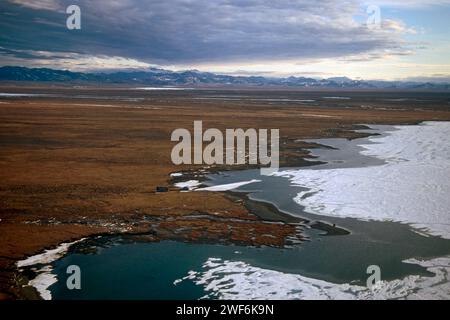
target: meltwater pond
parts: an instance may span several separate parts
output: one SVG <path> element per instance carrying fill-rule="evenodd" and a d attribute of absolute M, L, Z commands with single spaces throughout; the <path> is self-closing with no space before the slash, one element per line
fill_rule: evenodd
<path fill-rule="evenodd" d="M 286 214 L 334 224 L 350 231 L 350 235 L 324 236 L 322 231 L 311 229 L 304 231 L 311 241 L 285 249 L 193 244 L 166 241 L 158 243 L 130 242 L 123 238 L 91 239 L 75 244 L 66 256 L 52 263 L 45 271 L 59 279 L 46 289 L 56 299 L 181 299 L 216 298 L 343 299 L 450 298 L 450 242 L 448 238 L 450 207 L 448 198 L 450 169 L 450 122 L 431 122 L 416 126 L 373 126 L 372 131 L 380 135 L 351 141 L 332 139 L 315 141 L 332 147 L 312 151 L 325 164 L 308 167 L 283 169 L 275 176 L 261 176 L 258 169 L 209 175 L 208 186 L 235 185 L 234 192 L 244 192 L 252 199 L 271 203 Z M 80 266 L 82 273 L 82 290 L 68 290 L 65 283 L 67 266 L 73 264 Z M 370 264 L 380 266 L 382 282 L 372 289 L 366 288 L 367 268 Z M 86 248 L 96 248 L 96 253 L 86 254 Z"/>

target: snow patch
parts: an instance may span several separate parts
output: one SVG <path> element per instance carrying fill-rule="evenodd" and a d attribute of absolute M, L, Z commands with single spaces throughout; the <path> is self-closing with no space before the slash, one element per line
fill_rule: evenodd
<path fill-rule="evenodd" d="M 43 253 L 31 256 L 23 260 L 17 261 L 17 267 L 20 268 L 34 265 L 39 264 L 48 264 L 62 257 L 68 250 L 73 244 L 83 241 L 85 238 L 72 242 L 62 243 L 56 248 L 54 249 L 45 250 Z"/>
<path fill-rule="evenodd" d="M 197 189 L 196 191 L 226 191 L 235 189 L 241 186 L 257 182 L 261 182 L 261 180 L 253 179 L 252 180 L 239 182 L 227 184 L 218 185 L 214 186 Z"/>
<path fill-rule="evenodd" d="M 187 180 L 189 181 L 175 183 L 175 186 L 179 188 L 186 188 L 186 186 L 189 190 L 193 190 L 202 183 L 197 180 Z"/>
<path fill-rule="evenodd" d="M 340 100 L 351 100 L 351 98 L 350 97 L 334 96 L 330 96 L 328 97 L 323 97 L 323 99 L 327 99 Z"/>
<path fill-rule="evenodd" d="M 48 300 L 52 299 L 51 293 L 48 289 L 51 285 L 57 282 L 57 278 L 56 275 L 52 274 L 53 269 L 50 264 L 63 256 L 73 244 L 83 241 L 85 238 L 69 243 L 61 243 L 57 248 L 44 251 L 43 253 L 31 256 L 23 260 L 18 261 L 16 265 L 19 269 L 22 268 L 37 265 L 45 265 L 37 271 L 37 276 L 31 280 L 30 280 L 28 284 L 34 287 L 38 292 L 43 299 Z"/>
<path fill-rule="evenodd" d="M 52 274 L 53 268 L 52 269 L 49 265 L 38 270 L 38 275 L 33 279 L 29 281 L 29 285 L 33 286 L 38 292 L 42 299 L 47 300 L 51 300 L 52 296 L 50 290 L 48 290 L 49 287 L 58 281 L 56 275 Z"/>
<path fill-rule="evenodd" d="M 183 173 L 177 173 L 179 172 L 175 173 L 171 173 L 170 176 L 173 177 L 179 177 L 183 175 Z"/>
<path fill-rule="evenodd" d="M 139 87 L 134 89 L 138 90 L 155 91 L 170 91 L 187 90 L 193 90 L 193 88 L 172 87 L 171 87 Z"/>

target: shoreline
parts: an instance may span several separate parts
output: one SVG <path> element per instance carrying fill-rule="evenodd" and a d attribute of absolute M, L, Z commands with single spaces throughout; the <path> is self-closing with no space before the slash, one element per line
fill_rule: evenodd
<path fill-rule="evenodd" d="M 170 174 L 176 171 L 199 170 L 196 166 L 177 167 L 171 164 L 169 158 L 172 145 L 167 141 L 173 128 L 190 128 L 193 119 L 203 119 L 208 127 L 225 128 L 279 128 L 281 133 L 280 156 L 282 168 L 312 164 L 304 158 L 312 159 L 306 149 L 312 146 L 299 140 L 338 137 L 348 139 L 359 138 L 361 134 L 353 131 L 360 123 L 377 124 L 412 124 L 428 120 L 450 120 L 450 113 L 442 103 L 440 96 L 433 102 L 416 106 L 398 102 L 387 102 L 377 96 L 367 98 L 365 94 L 358 94 L 348 101 L 318 101 L 318 105 L 272 104 L 262 101 L 251 103 L 243 101 L 213 101 L 193 100 L 192 95 L 200 97 L 206 93 L 194 91 L 187 96 L 183 93 L 174 95 L 158 92 L 144 92 L 146 101 L 134 99 L 144 93 L 129 92 L 119 93 L 131 96 L 128 102 L 109 100 L 116 108 L 104 108 L 96 106 L 101 100 L 85 99 L 76 105 L 66 105 L 67 100 L 39 98 L 3 99 L 0 109 L 2 154 L 2 163 L 5 169 L 1 174 L 0 196 L 4 199 L 0 207 L 0 299 L 18 299 L 15 262 L 62 243 L 96 235 L 127 234 L 146 234 L 147 240 L 171 239 L 179 241 L 244 243 L 250 245 L 280 245 L 285 237 L 295 231 L 292 225 L 266 224 L 246 207 L 260 206 L 252 209 L 268 216 L 273 215 L 271 209 L 232 197 L 222 192 L 199 192 L 186 194 L 181 192 L 154 193 L 155 186 L 171 184 Z M 261 231 L 248 235 L 249 224 Z M 258 237 L 265 233 L 272 233 L 276 238 Z M 371 105 L 370 109 L 360 107 L 369 100 Z M 294 93 L 311 97 L 314 93 Z M 222 232 L 229 225 L 233 232 Z M 82 91 L 71 88 L 75 95 Z M 255 95 L 265 95 L 260 90 Z"/>
<path fill-rule="evenodd" d="M 120 233 L 109 233 L 103 235 L 95 234 L 70 242 L 62 242 L 56 245 L 55 248 L 46 248 L 41 252 L 27 257 L 16 262 L 17 269 L 15 278 L 20 279 L 19 290 L 19 294 L 20 298 L 25 298 L 51 300 L 52 298 L 51 293 L 46 289 L 57 281 L 51 273 L 52 269 L 50 266 L 51 263 L 65 256 L 69 251 L 71 246 L 82 241 L 100 236 L 114 237 L 119 236 L 140 236 L 136 234 Z M 303 227 L 311 221 L 304 218 L 300 218 L 281 211 L 272 203 L 250 199 L 247 192 L 236 192 L 232 190 L 224 191 L 211 191 L 220 193 L 234 201 L 238 200 L 242 201 L 243 205 L 249 212 L 255 214 L 263 223 L 280 223 Z M 172 188 L 180 177 L 190 180 L 195 178 L 201 182 L 207 180 L 205 176 L 205 172 L 212 173 L 220 173 L 226 171 L 236 171 L 245 170 L 258 167 L 250 165 L 241 165 L 236 168 L 231 166 L 225 166 L 222 168 L 212 168 L 208 165 L 192 171 L 184 172 L 180 175 L 175 172 L 170 174 L 168 178 L 169 182 Z M 332 235 L 345 235 L 351 233 L 346 230 L 321 221 L 317 221 L 309 227 L 326 232 L 323 236 Z M 32 272 L 34 276 L 32 279 L 24 273 L 24 268 L 29 268 L 43 263 L 45 270 L 42 269 Z M 313 166 L 321 163 L 302 159 L 302 163 L 292 163 L 290 167 Z M 310 241 L 306 237 L 299 241 Z M 172 241 L 180 241 L 175 239 L 161 239 Z M 289 244 L 284 243 L 283 247 L 288 248 Z M 247 245 L 244 243 L 234 243 L 238 245 Z M 201 244 L 209 242 L 196 242 L 191 242 Z M 144 233 L 144 237 L 152 234 Z M 355 131 L 360 126 L 355 125 Z M 264 214 L 260 213 L 264 210 Z"/>
<path fill-rule="evenodd" d="M 23 279 L 27 284 L 22 287 L 23 293 L 29 294 L 33 290 L 30 288 L 34 288 L 33 294 L 37 294 L 42 300 L 51 300 L 52 296 L 48 288 L 57 281 L 56 276 L 51 273 L 53 270 L 50 264 L 66 255 L 71 247 L 75 244 L 83 241 L 87 238 L 83 238 L 72 242 L 65 242 L 61 243 L 53 249 L 48 249 L 41 253 L 28 257 L 25 259 L 17 261 L 16 264 L 18 272 L 23 276 Z M 23 273 L 25 269 L 34 273 L 33 279 L 28 279 L 30 278 Z M 44 265 L 37 270 L 38 265 Z"/>
<path fill-rule="evenodd" d="M 43 252 L 29 257 L 16 263 L 19 274 L 26 279 L 26 285 L 21 288 L 21 292 L 30 295 L 30 292 L 41 299 L 48 300 L 52 299 L 51 293 L 47 290 L 49 286 L 56 282 L 56 277 L 52 273 L 51 263 L 63 257 L 68 253 L 71 246 L 84 240 L 98 237 L 98 235 L 92 235 L 92 236 L 78 240 L 69 243 L 65 242 L 58 244 L 55 249 L 47 249 Z M 266 201 L 250 199 L 247 192 L 239 192 L 233 189 L 222 191 L 211 191 L 220 193 L 233 201 L 240 200 L 248 211 L 256 216 L 265 223 L 280 223 L 298 226 L 302 229 L 302 235 L 304 235 L 303 229 L 307 227 L 326 232 L 320 236 L 337 236 L 351 234 L 348 230 L 326 222 L 326 217 L 321 221 L 311 221 L 302 217 L 296 217 L 277 208 L 275 204 Z M 173 187 L 179 179 L 188 180 L 198 179 L 200 186 L 202 181 L 208 180 L 205 174 L 223 173 L 227 171 L 235 171 L 246 170 L 254 168 L 259 169 L 257 166 L 246 165 L 242 165 L 237 168 L 228 165 L 223 168 L 207 166 L 187 172 L 174 172 L 169 175 L 170 186 Z M 44 264 L 44 267 L 34 272 L 35 277 L 31 280 L 23 274 L 23 268 L 37 265 Z M 326 163 L 314 160 L 305 162 L 307 160 L 302 159 L 302 163 L 291 163 L 291 165 L 284 168 L 294 168 L 324 164 Z M 363 125 L 356 124 L 352 127 L 355 132 L 364 135 L 355 139 L 379 135 L 377 133 L 357 132 L 363 128 L 369 128 Z M 126 233 L 113 233 L 104 235 L 108 237 L 125 236 L 130 235 Z M 299 245 L 302 241 L 311 241 L 307 238 L 291 243 Z M 192 243 L 205 244 L 209 242 L 193 241 Z M 161 239 L 161 241 L 167 240 L 176 242 L 180 240 L 172 239 Z M 286 243 L 280 248 L 289 248 L 290 244 Z M 318 145 L 313 148 L 321 148 L 327 146 L 322 145 Z M 244 243 L 234 243 L 240 245 L 249 246 Z M 311 155 L 311 150 L 307 149 L 308 154 Z M 149 234 L 143 233 L 144 238 Z M 138 242 L 139 238 L 133 241 Z M 140 236 L 131 234 L 133 236 Z"/>
<path fill-rule="evenodd" d="M 46 249 L 42 252 L 23 259 L 16 262 L 17 272 L 17 278 L 21 282 L 19 290 L 20 294 L 20 298 L 25 298 L 51 300 L 52 296 L 48 288 L 57 281 L 56 276 L 52 274 L 51 263 L 65 256 L 69 251 L 71 246 L 87 239 L 91 239 L 100 236 L 95 234 L 86 238 L 82 238 L 71 242 L 65 242 L 59 243 L 54 249 Z M 239 200 L 248 211 L 256 216 L 264 223 L 280 223 L 299 226 L 303 229 L 308 225 L 311 228 L 326 232 L 322 236 L 334 235 L 333 236 L 350 234 L 350 231 L 328 223 L 326 221 L 326 217 L 321 221 L 311 221 L 305 218 L 295 216 L 281 211 L 272 203 L 261 200 L 255 200 L 248 197 L 249 192 L 238 192 L 233 190 L 215 191 L 222 194 L 233 201 Z M 208 166 L 193 171 L 185 172 L 179 175 L 175 172 L 170 174 L 168 178 L 172 187 L 179 178 L 190 180 L 195 178 L 201 182 L 208 179 L 204 174 L 222 173 L 228 171 L 237 171 L 250 169 L 256 166 L 252 166 L 244 165 L 237 168 L 230 167 L 220 168 L 212 168 Z M 125 236 L 129 235 L 138 237 L 138 234 L 120 233 L 109 233 L 104 235 L 108 237 Z M 308 161 L 306 166 L 313 166 L 322 164 L 324 162 L 314 161 Z M 376 136 L 379 134 L 365 132 L 363 137 L 358 137 L 354 139 Z M 304 158 L 301 165 L 294 163 L 284 168 L 299 167 L 305 166 Z M 26 268 L 29 273 L 31 267 L 34 276 L 31 280 L 24 272 Z M 361 125 L 355 124 L 353 130 L 361 130 Z M 161 241 L 167 240 L 176 242 L 181 240 L 173 239 L 161 239 Z M 45 265 L 37 271 L 35 265 Z M 281 248 L 289 248 L 290 244 L 286 243 Z M 195 241 L 191 242 L 202 244 L 209 242 Z M 304 238 L 298 242 L 309 241 L 309 238 Z M 417 125 L 425 121 L 420 121 L 409 125 Z M 327 147 L 318 144 L 315 148 Z M 150 235 L 149 233 L 142 233 L 144 237 Z M 240 245 L 249 246 L 244 243 L 234 243 Z M 308 148 L 308 154 L 312 153 Z"/>

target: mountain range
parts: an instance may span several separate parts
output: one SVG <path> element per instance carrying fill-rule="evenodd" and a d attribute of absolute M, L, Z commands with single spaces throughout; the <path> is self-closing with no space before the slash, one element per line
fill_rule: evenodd
<path fill-rule="evenodd" d="M 276 86 L 306 88 L 325 88 L 336 89 L 340 88 L 357 89 L 407 89 L 450 90 L 450 83 L 417 82 L 409 81 L 389 81 L 355 80 L 345 77 L 336 77 L 324 79 L 317 79 L 306 77 L 292 77 L 281 78 L 257 76 L 240 76 L 222 75 L 209 72 L 201 72 L 196 70 L 180 71 L 173 71 L 155 68 L 150 68 L 143 71 L 122 71 L 106 73 L 84 72 L 75 72 L 64 70 L 58 70 L 46 68 L 33 68 L 10 66 L 0 67 L 0 81 L 60 82 L 77 83 L 114 84 L 139 85 L 170 86 L 259 86 Z"/>

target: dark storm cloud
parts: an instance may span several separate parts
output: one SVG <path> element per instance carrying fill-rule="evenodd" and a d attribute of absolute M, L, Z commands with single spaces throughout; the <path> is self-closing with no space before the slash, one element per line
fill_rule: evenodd
<path fill-rule="evenodd" d="M 0 26 L 1 30 L 0 45 L 5 50 L 29 50 L 18 54 L 32 54 L 32 51 L 67 52 L 80 54 L 118 56 L 159 64 L 173 64 L 242 61 L 250 60 L 311 59 L 352 55 L 376 51 L 391 50 L 401 51 L 402 46 L 398 30 L 388 29 L 374 32 L 362 24 L 355 22 L 354 16 L 361 12 L 360 2 L 353 0 L 332 1 L 278 0 L 153 0 L 149 1 L 131 0 L 78 1 L 72 0 L 11 0 L 0 4 L 1 13 Z M 65 8 L 71 4 L 79 4 L 82 14 L 82 29 L 70 31 L 65 28 Z"/>

